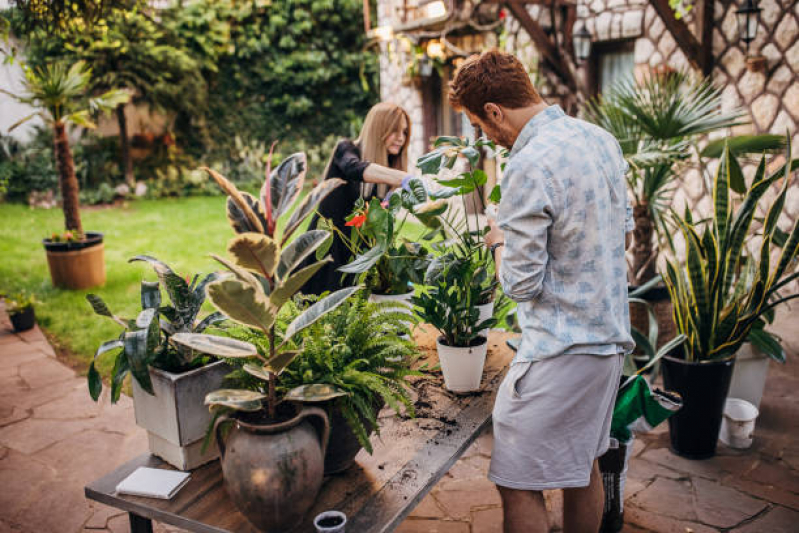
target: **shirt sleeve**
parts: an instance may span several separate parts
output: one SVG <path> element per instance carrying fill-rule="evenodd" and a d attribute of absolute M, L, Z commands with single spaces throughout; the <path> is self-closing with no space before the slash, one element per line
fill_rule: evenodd
<path fill-rule="evenodd" d="M 501 263 L 499 277 L 504 292 L 514 301 L 521 302 L 533 300 L 540 294 L 548 261 L 548 233 L 553 221 L 554 205 L 551 184 L 543 173 L 534 169 L 514 170 L 509 166 L 502 185 L 503 193 L 498 212 L 498 224 L 505 234 L 505 245 L 501 250 Z"/>
<path fill-rule="evenodd" d="M 352 141 L 342 141 L 337 146 L 334 155 L 334 162 L 341 171 L 342 177 L 348 181 L 355 182 L 362 182 L 365 169 L 372 163 L 362 160 L 359 148 Z"/>
<path fill-rule="evenodd" d="M 633 210 L 629 198 L 626 198 L 626 205 L 625 228 L 625 234 L 634 231 L 634 225 Z"/>

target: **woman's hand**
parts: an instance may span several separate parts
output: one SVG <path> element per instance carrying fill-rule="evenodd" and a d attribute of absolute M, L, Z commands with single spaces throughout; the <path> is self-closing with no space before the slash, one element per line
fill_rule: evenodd
<path fill-rule="evenodd" d="M 484 237 L 484 242 L 487 247 L 491 247 L 492 245 L 500 243 L 504 243 L 504 233 L 499 227 L 495 219 L 491 218 L 488 218 L 488 222 L 490 229 L 488 233 Z"/>

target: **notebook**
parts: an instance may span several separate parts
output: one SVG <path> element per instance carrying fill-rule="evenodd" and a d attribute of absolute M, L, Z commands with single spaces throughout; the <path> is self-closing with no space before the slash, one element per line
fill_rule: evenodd
<path fill-rule="evenodd" d="M 171 499 L 189 480 L 190 474 L 185 472 L 144 467 L 139 467 L 117 485 L 116 490 L 117 494 L 123 494 L 164 499 Z"/>

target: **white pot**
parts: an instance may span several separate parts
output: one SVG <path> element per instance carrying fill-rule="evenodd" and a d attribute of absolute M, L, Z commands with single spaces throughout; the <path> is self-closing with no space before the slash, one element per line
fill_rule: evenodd
<path fill-rule="evenodd" d="M 725 407 L 720 431 L 719 438 L 723 443 L 731 447 L 739 449 L 745 449 L 751 447 L 756 418 L 759 414 L 758 409 L 748 401 L 736 398 L 728 398 L 725 403 Z"/>
<path fill-rule="evenodd" d="M 749 342 L 743 344 L 736 354 L 728 397 L 743 399 L 759 409 L 768 372 L 769 358 Z"/>
<path fill-rule="evenodd" d="M 218 457 L 218 452 L 213 438 L 205 454 L 201 453 L 202 444 L 211 419 L 211 415 L 204 403 L 205 397 L 209 392 L 221 388 L 224 377 L 231 371 L 230 367 L 220 360 L 203 367 L 179 374 L 175 374 L 150 367 L 150 376 L 155 395 L 151 395 L 142 389 L 136 380 L 132 379 L 135 417 L 137 425 L 147 430 L 150 451 L 172 465 L 181 470 L 191 470 Z"/>
<path fill-rule="evenodd" d="M 451 347 L 442 343 L 443 337 L 438 337 L 437 342 L 437 351 L 446 387 L 450 391 L 459 393 L 470 392 L 479 390 L 481 382 L 488 344 L 486 337 L 481 337 L 483 341 L 480 345 L 472 347 Z"/>
<path fill-rule="evenodd" d="M 408 309 L 402 311 L 412 315 L 413 313 L 411 299 L 414 295 L 414 291 L 409 291 L 408 293 L 395 295 L 370 294 L 369 298 L 369 302 L 373 303 L 390 302 L 398 302 L 406 305 Z"/>
<path fill-rule="evenodd" d="M 478 324 L 493 317 L 494 307 L 494 301 L 489 302 L 489 303 L 477 306 L 479 313 L 479 317 Z M 484 329 L 480 330 L 479 335 L 487 337 L 489 331 L 488 327 Z"/>

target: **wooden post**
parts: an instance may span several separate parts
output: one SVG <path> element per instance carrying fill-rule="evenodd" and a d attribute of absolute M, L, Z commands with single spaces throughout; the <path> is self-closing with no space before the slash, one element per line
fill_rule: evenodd
<path fill-rule="evenodd" d="M 679 20 L 675 18 L 673 10 L 670 6 L 668 0 L 650 0 L 652 5 L 673 37 L 680 48 L 694 67 L 703 71 L 705 71 L 700 58 L 700 44 L 683 20 Z M 711 34 L 711 43 L 702 43 L 709 48 L 712 43 L 712 11 L 711 13 L 711 22 L 708 29 Z M 712 49 L 708 52 L 712 55 Z"/>
<path fill-rule="evenodd" d="M 702 71 L 705 76 L 711 76 L 714 67 L 713 44 L 714 8 L 715 0 L 702 0 L 698 19 L 701 42 L 699 61 L 701 65 Z"/>
<path fill-rule="evenodd" d="M 363 8 L 364 30 L 368 33 L 371 29 L 371 21 L 370 4 L 369 0 L 363 0 Z"/>

